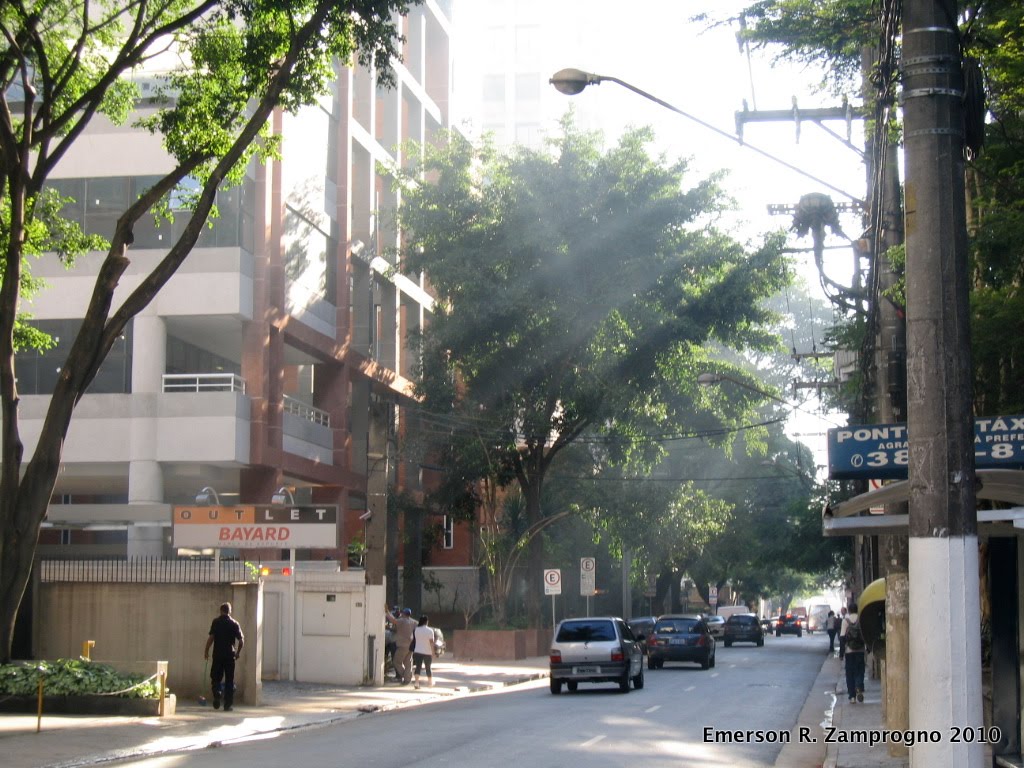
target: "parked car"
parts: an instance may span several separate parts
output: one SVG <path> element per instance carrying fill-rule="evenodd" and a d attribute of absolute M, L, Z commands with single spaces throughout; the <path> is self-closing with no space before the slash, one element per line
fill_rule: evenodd
<path fill-rule="evenodd" d="M 803 620 L 800 616 L 788 613 L 779 617 L 775 626 L 775 634 L 777 638 L 784 634 L 795 634 L 797 637 L 801 637 L 803 632 Z"/>
<path fill-rule="evenodd" d="M 648 669 L 657 669 L 663 667 L 666 661 L 694 662 L 700 664 L 703 670 L 715 666 L 716 641 L 702 615 L 683 615 L 667 615 L 659 618 L 648 641 Z"/>
<path fill-rule="evenodd" d="M 717 638 L 723 637 L 724 633 L 726 620 L 725 617 L 717 615 L 708 615 L 705 618 L 710 633 Z"/>
<path fill-rule="evenodd" d="M 657 616 L 641 616 L 627 620 L 627 623 L 636 640 L 640 643 L 642 652 L 647 655 L 647 640 L 650 636 L 657 620 Z"/>
<path fill-rule="evenodd" d="M 773 632 L 779 618 L 777 615 L 773 617 L 762 617 L 760 621 L 761 621 L 762 628 L 766 636 L 772 632 Z"/>
<path fill-rule="evenodd" d="M 638 690 L 644 687 L 643 656 L 640 645 L 625 622 L 619 617 L 589 617 L 562 620 L 557 626 L 550 650 L 550 689 L 553 694 L 560 694 L 564 683 L 571 692 L 576 692 L 579 683 L 617 682 L 621 692 L 628 692 L 631 684 Z"/>
<path fill-rule="evenodd" d="M 724 642 L 726 648 L 737 642 L 752 642 L 759 646 L 764 646 L 764 632 L 760 621 L 755 614 L 749 613 L 745 614 L 734 614 L 725 621 Z"/>

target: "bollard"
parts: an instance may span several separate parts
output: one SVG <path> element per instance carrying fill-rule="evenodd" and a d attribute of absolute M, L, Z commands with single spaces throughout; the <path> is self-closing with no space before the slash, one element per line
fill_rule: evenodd
<path fill-rule="evenodd" d="M 166 672 L 160 672 L 159 677 L 159 682 L 160 698 L 158 710 L 158 716 L 162 718 L 165 713 L 166 687 Z"/>
<path fill-rule="evenodd" d="M 95 645 L 95 640 L 88 640 L 82 642 L 82 657 L 87 660 L 91 660 L 91 650 Z"/>
<path fill-rule="evenodd" d="M 43 708 L 44 672 L 39 668 L 38 694 L 37 707 L 37 726 L 36 733 L 41 732 L 41 720 Z"/>

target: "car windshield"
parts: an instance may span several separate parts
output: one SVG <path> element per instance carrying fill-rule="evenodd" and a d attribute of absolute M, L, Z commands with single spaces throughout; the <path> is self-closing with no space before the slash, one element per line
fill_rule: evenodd
<path fill-rule="evenodd" d="M 562 624 L 558 631 L 557 642 L 579 642 L 612 641 L 617 640 L 613 624 L 609 621 L 575 621 Z"/>
<path fill-rule="evenodd" d="M 752 616 L 734 615 L 728 619 L 727 623 L 731 624 L 752 625 L 758 623 L 758 620 Z"/>
<path fill-rule="evenodd" d="M 699 622 L 695 619 L 668 619 L 666 620 L 660 620 L 656 625 L 654 631 L 657 633 L 694 633 Z"/>

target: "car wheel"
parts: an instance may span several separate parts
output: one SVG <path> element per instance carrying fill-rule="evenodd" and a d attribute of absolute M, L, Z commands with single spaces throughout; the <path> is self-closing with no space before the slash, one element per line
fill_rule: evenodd
<path fill-rule="evenodd" d="M 662 669 L 664 667 L 665 661 L 664 659 L 659 659 L 658 662 L 658 669 Z"/>
<path fill-rule="evenodd" d="M 798 638 L 802 637 L 802 631 L 797 631 L 796 635 Z"/>
<path fill-rule="evenodd" d="M 631 680 L 628 667 L 624 673 L 618 684 L 620 692 L 624 693 L 628 693 L 630 689 L 630 680 Z"/>
<path fill-rule="evenodd" d="M 710 653 L 700 662 L 701 670 L 705 670 L 709 669 L 710 665 Z"/>
<path fill-rule="evenodd" d="M 716 666 L 716 654 L 712 653 L 710 661 L 710 667 L 713 668 Z"/>
<path fill-rule="evenodd" d="M 552 694 L 557 695 L 561 693 L 562 681 L 551 677 L 550 682 L 550 689 Z"/>
<path fill-rule="evenodd" d="M 642 665 L 640 671 L 637 676 L 633 678 L 633 685 L 634 689 L 639 690 L 644 687 L 644 674 Z"/>
<path fill-rule="evenodd" d="M 777 638 L 781 637 L 781 631 L 777 630 L 775 634 L 775 635 Z"/>
<path fill-rule="evenodd" d="M 658 668 L 658 664 L 656 660 L 652 657 L 648 656 L 647 665 L 648 669 L 653 670 Z"/>
<path fill-rule="evenodd" d="M 728 648 L 732 646 L 732 641 L 730 640 L 725 640 L 724 643 L 725 647 Z"/>
<path fill-rule="evenodd" d="M 569 692 L 576 692 L 578 688 L 578 682 L 574 681 L 568 681 L 566 685 Z"/>
<path fill-rule="evenodd" d="M 763 638 L 758 639 L 756 643 L 757 647 L 762 647 L 764 644 L 764 638 L 762 637 Z"/>

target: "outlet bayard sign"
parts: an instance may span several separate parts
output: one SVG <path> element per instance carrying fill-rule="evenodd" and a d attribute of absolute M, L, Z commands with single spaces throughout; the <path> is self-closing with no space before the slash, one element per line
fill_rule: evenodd
<path fill-rule="evenodd" d="M 907 424 L 875 424 L 829 429 L 828 437 L 829 477 L 833 479 L 905 479 L 908 474 L 909 445 Z M 1024 469 L 1024 415 L 975 418 L 974 431 L 975 465 L 977 469 Z"/>
<path fill-rule="evenodd" d="M 246 549 L 269 548 L 283 549 L 302 548 L 333 548 L 337 546 L 338 532 L 338 505 L 258 505 L 202 506 L 187 505 L 173 507 L 173 546 L 193 548 L 231 548 Z"/>

